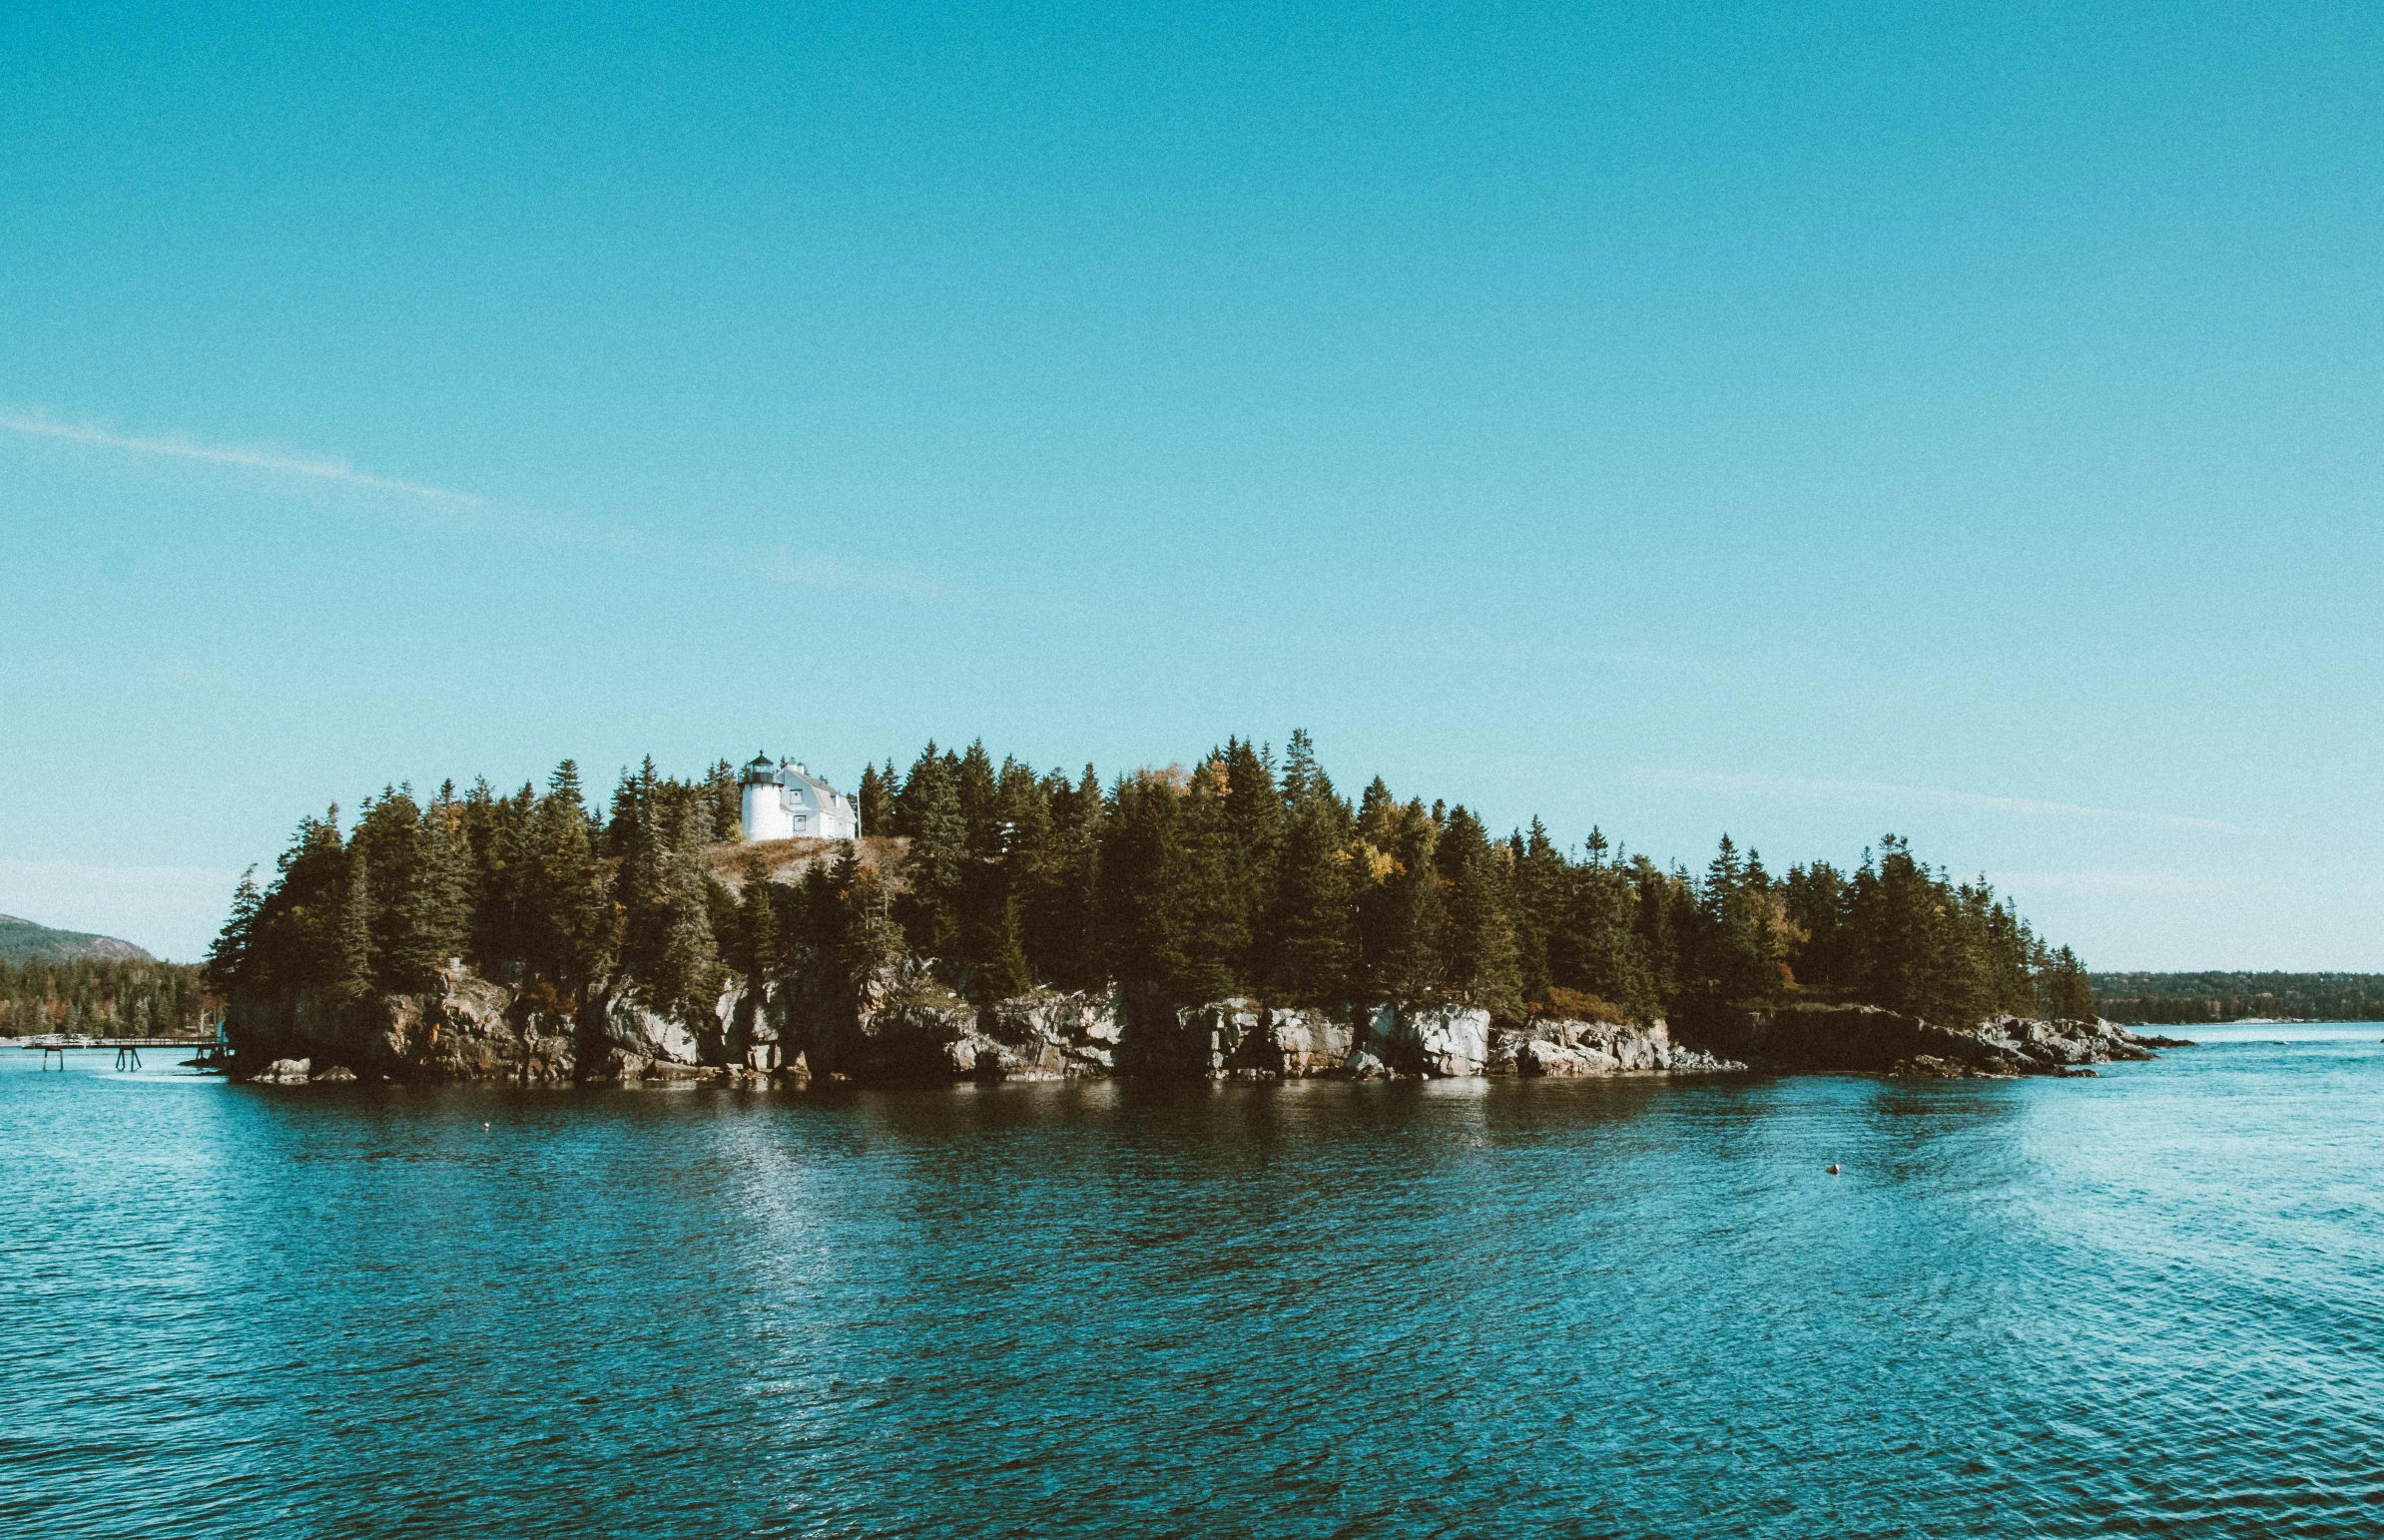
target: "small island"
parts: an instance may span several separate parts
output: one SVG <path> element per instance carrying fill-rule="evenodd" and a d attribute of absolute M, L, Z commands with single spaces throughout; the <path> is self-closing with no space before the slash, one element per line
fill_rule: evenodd
<path fill-rule="evenodd" d="M 245 875 L 205 975 L 223 1001 L 232 1072 L 265 1082 L 502 1080 L 533 1084 L 1056 1079 L 1081 1076 L 1236 1079 L 1711 1074 L 1754 1069 L 1957 1076 L 2077 1075 L 2168 1045 L 2099 1019 L 2086 967 L 2069 947 L 2052 947 L 1984 880 L 1956 881 L 1890 834 L 1847 871 L 1821 860 L 1776 874 L 1725 836 L 1701 873 L 1627 852 L 1594 829 L 1579 850 L 1558 849 L 1539 820 L 1499 836 L 1464 805 L 1397 795 L 1380 777 L 1345 797 L 1296 732 L 1281 758 L 1239 738 L 1184 767 L 1099 777 L 928 745 L 904 771 L 873 765 L 850 796 L 793 761 L 722 762 L 693 779 L 626 770 L 601 813 L 589 806 L 574 763 L 519 790 L 384 787 L 343 830 L 337 806 L 301 821 L 269 882 Z"/>

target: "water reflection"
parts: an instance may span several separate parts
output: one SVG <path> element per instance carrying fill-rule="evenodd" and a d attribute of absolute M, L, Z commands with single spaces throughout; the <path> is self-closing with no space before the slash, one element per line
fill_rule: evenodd
<path fill-rule="evenodd" d="M 1 1363 L 0 1519 L 14 1534 L 145 1534 L 169 1491 L 179 1533 L 248 1535 L 872 1533 L 2083 1534 L 2115 1527 L 2358 1534 L 2378 1493 L 2384 1374 L 2374 1356 L 2384 1225 L 2370 1162 L 2384 1123 L 2382 1029 L 2363 1042 L 2210 1048 L 2079 1082 L 1890 1082 L 1850 1079 L 1155 1087 L 1103 1084 L 747 1094 L 232 1087 L 160 1076 L 33 1078 L 0 1059 L 0 1277 L 13 1317 L 65 1322 Z"/>

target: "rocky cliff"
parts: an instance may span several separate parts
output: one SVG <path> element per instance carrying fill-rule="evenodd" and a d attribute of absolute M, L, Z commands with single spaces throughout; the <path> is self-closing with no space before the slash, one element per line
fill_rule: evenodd
<path fill-rule="evenodd" d="M 1875 1007 L 1799 1004 L 1764 1012 L 1726 1012 L 1695 1024 L 1694 1034 L 1703 1046 L 1775 1072 L 1855 1072 L 1948 1077 L 2092 1074 L 2092 1064 L 2153 1058 L 2156 1047 L 2189 1046 L 2176 1040 L 2139 1035 L 2108 1021 L 2053 1022 L 2002 1016 L 1969 1028 L 1950 1028 Z"/>
<path fill-rule="evenodd" d="M 235 1001 L 227 1026 L 238 1066 L 258 1079 L 506 1080 L 534 1084 L 714 1079 L 749 1083 L 829 1077 L 861 1081 L 1047 1080 L 1118 1075 L 1165 1079 L 1440 1078 L 1714 1074 L 1747 1069 L 1964 1076 L 2090 1074 L 2092 1064 L 2147 1057 L 2172 1040 L 2143 1037 L 2108 1022 L 2056 1023 L 2005 1017 L 1958 1031 L 1871 1007 L 1798 1005 L 1767 1012 L 1724 1012 L 1674 1035 L 1668 1024 L 1539 1019 L 1516 1025 L 1493 1022 L 1484 1010 L 1454 1004 L 1280 1007 L 1243 997 L 1186 1005 L 1100 993 L 1030 992 L 981 1009 L 951 989 L 928 961 L 904 956 L 846 990 L 792 979 L 726 990 L 710 1013 L 689 1021 L 656 1008 L 631 980 L 616 980 L 571 1017 L 541 1008 L 535 998 L 458 969 L 440 972 L 434 989 L 333 1009 L 313 992 Z"/>

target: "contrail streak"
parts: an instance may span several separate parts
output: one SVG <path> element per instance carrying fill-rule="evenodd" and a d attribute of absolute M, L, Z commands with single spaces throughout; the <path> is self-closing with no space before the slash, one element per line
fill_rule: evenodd
<path fill-rule="evenodd" d="M 95 445 L 137 454 L 165 456 L 300 476 L 356 487 L 464 505 L 483 506 L 484 499 L 474 494 L 367 474 L 339 461 L 300 458 L 255 450 L 204 445 L 180 439 L 127 436 L 92 427 L 0 413 L 0 428 L 21 434 Z"/>
<path fill-rule="evenodd" d="M 2232 826 L 2215 820 L 2148 811 L 2112 808 L 1943 788 L 1858 780 L 1795 777 L 1760 774 L 1726 774 L 1720 773 L 1651 771 L 1649 778 L 1699 789 L 1737 793 L 1805 795 L 1847 795 L 1923 801 L 2029 815 L 2124 820 L 2192 830 L 2231 831 Z"/>

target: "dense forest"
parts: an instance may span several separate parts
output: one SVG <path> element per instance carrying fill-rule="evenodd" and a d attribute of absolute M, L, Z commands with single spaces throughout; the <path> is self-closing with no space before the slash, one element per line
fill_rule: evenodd
<path fill-rule="evenodd" d="M 198 966 L 147 960 L 78 959 L 0 964 L 0 1036 L 28 1037 L 56 1033 L 102 1036 L 163 1036 L 197 1032 L 203 1005 L 202 971 Z"/>
<path fill-rule="evenodd" d="M 424 988 L 450 956 L 561 1011 L 625 975 L 660 1009 L 705 1014 L 733 975 L 855 982 L 905 949 L 934 959 L 952 987 L 984 1004 L 1040 985 L 1070 991 L 1117 985 L 1132 998 L 1186 1003 L 1248 993 L 1287 1004 L 1388 1000 L 1473 1003 L 1510 1021 L 1533 1012 L 1631 1019 L 1799 999 L 1876 1004 L 1935 1021 L 1968 1023 L 1999 1013 L 2088 1018 L 2095 1010 L 2084 967 L 2068 949 L 2051 950 L 1984 880 L 1954 881 L 1891 834 L 1849 870 L 1819 861 L 1777 874 L 1726 837 L 1701 872 L 1625 852 L 1594 829 L 1579 849 L 1559 849 L 1539 820 L 1499 836 L 1464 805 L 1399 796 L 1379 778 L 1345 796 L 1296 732 L 1282 758 L 1235 739 L 1194 764 L 1100 778 L 929 745 L 907 768 L 870 767 L 856 791 L 865 840 L 783 882 L 757 849 L 734 884 L 715 873 L 714 847 L 738 837 L 739 788 L 726 762 L 693 780 L 659 775 L 651 762 L 623 774 L 604 809 L 589 806 L 573 764 L 511 793 L 447 784 L 426 799 L 399 785 L 366 800 L 343 833 L 337 808 L 302 821 L 267 883 L 245 877 L 208 967 L 219 990 L 319 990 L 332 1001 Z"/>
<path fill-rule="evenodd" d="M 2217 972 L 2179 973 L 2132 973 L 2091 974 L 2091 982 L 2109 1019 L 2136 1024 L 2179 1024 L 2229 1021 L 2250 1018 L 2337 1021 L 2384 1021 L 2384 975 L 2347 973 Z"/>

